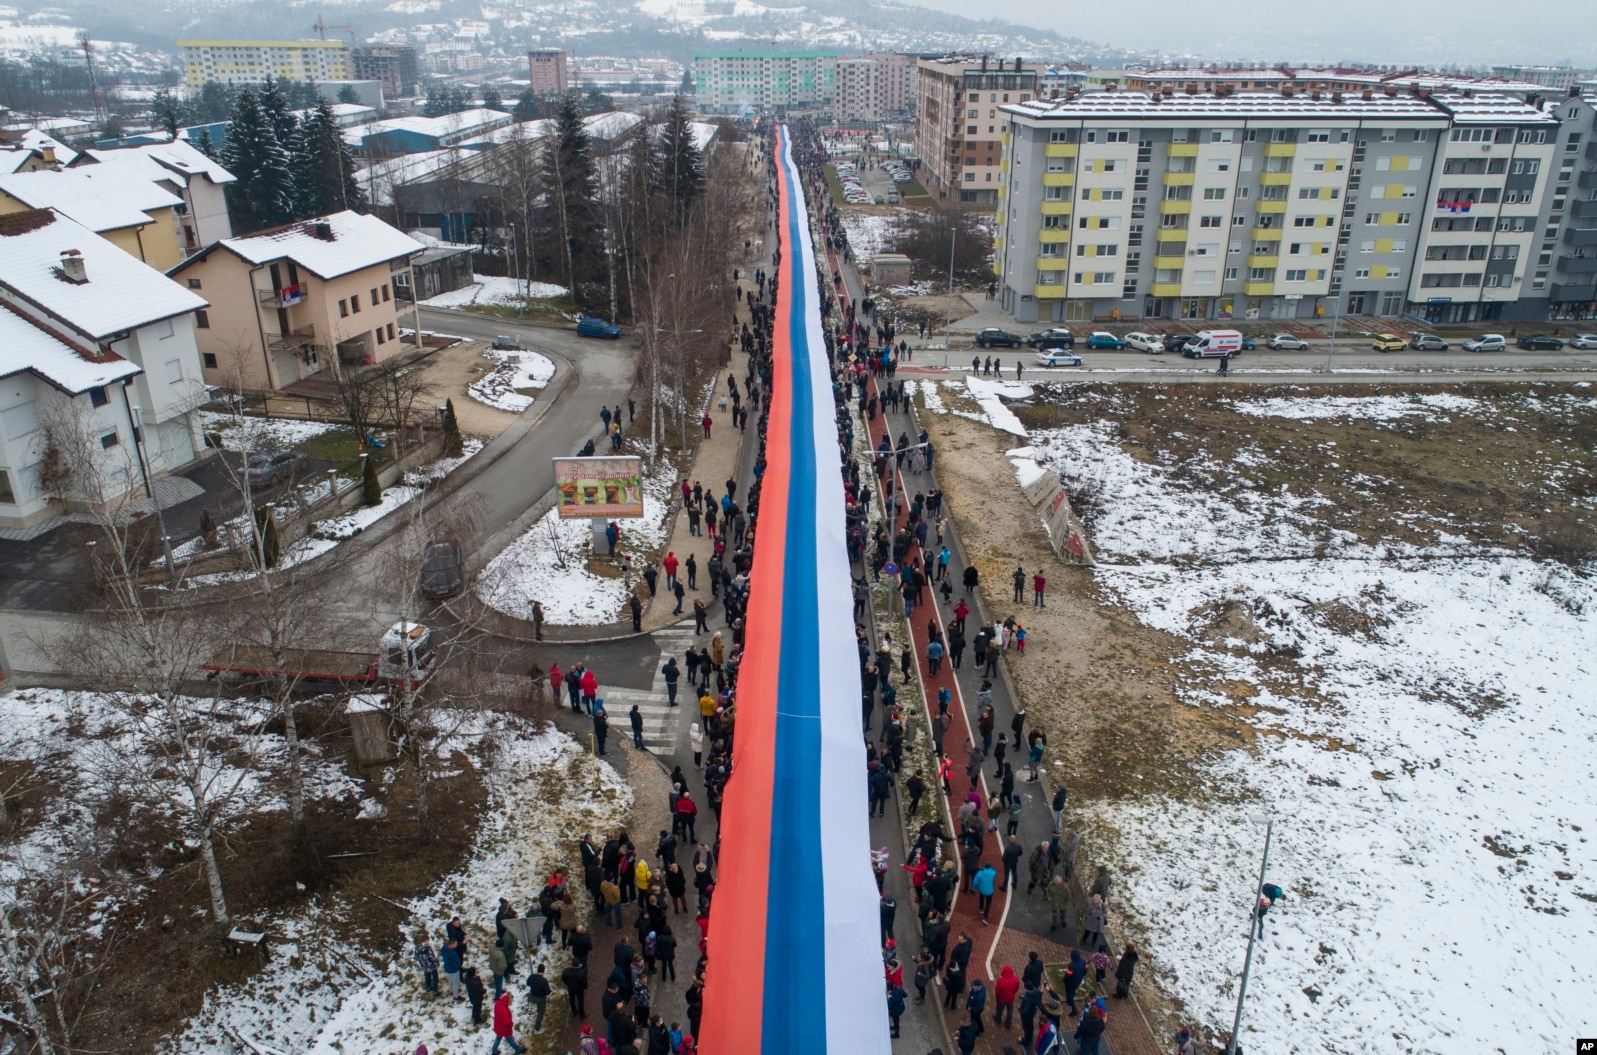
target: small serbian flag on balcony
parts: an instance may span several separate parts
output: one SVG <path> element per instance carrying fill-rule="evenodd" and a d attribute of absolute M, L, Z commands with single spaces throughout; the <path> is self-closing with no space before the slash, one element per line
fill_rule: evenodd
<path fill-rule="evenodd" d="M 297 284 L 279 290 L 278 293 L 281 306 L 285 307 L 292 306 L 301 302 L 303 298 L 302 288 Z"/>
<path fill-rule="evenodd" d="M 1438 208 L 1443 208 L 1454 213 L 1469 213 L 1471 208 L 1472 203 L 1468 201 L 1455 201 L 1441 200 L 1437 202 Z"/>

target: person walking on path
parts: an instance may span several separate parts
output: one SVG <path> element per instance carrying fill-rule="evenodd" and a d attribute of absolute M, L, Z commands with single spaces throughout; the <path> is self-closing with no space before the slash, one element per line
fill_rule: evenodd
<path fill-rule="evenodd" d="M 641 632 L 641 619 L 643 608 L 641 601 L 635 592 L 629 595 L 628 604 L 632 621 L 632 629 L 635 634 Z"/>
<path fill-rule="evenodd" d="M 499 996 L 494 1005 L 493 1014 L 493 1025 L 495 1039 L 490 1051 L 490 1055 L 497 1055 L 501 1042 L 506 1042 L 517 1055 L 521 1055 L 525 1049 L 514 1039 L 514 1026 L 511 996 L 508 992 Z"/>
<path fill-rule="evenodd" d="M 1047 580 L 1043 574 L 1042 569 L 1038 569 L 1032 578 L 1032 582 L 1034 597 L 1034 607 L 1045 607 L 1045 592 Z"/>
<path fill-rule="evenodd" d="M 673 707 L 677 705 L 678 682 L 680 677 L 680 670 L 673 655 L 661 669 L 668 695 L 668 705 Z"/>
<path fill-rule="evenodd" d="M 675 598 L 676 602 L 675 606 L 671 614 L 677 615 L 682 613 L 685 596 L 685 590 L 680 578 L 672 584 L 672 592 Z"/>
<path fill-rule="evenodd" d="M 429 939 L 424 932 L 418 937 L 413 951 L 413 955 L 422 971 L 425 991 L 435 996 L 439 996 L 439 959 L 436 952 L 432 947 Z"/>
<path fill-rule="evenodd" d="M 1018 604 L 1022 603 L 1026 577 L 1022 567 L 1018 565 L 1011 576 L 1013 585 L 1013 599 L 1014 603 Z"/>
<path fill-rule="evenodd" d="M 545 964 L 538 964 L 528 978 L 528 993 L 534 1016 L 534 1034 L 540 1034 L 544 1032 L 543 1022 L 548 998 L 551 992 L 551 986 L 545 975 Z"/>
<path fill-rule="evenodd" d="M 535 633 L 535 640 L 539 641 L 543 640 L 542 633 L 545 617 L 541 602 L 534 600 L 532 603 L 531 615 Z"/>
<path fill-rule="evenodd" d="M 482 1019 L 483 1003 L 486 993 L 486 987 L 480 978 L 475 968 L 468 967 L 463 970 L 464 985 L 472 1010 L 472 1026 L 480 1025 Z"/>
<path fill-rule="evenodd" d="M 971 884 L 978 896 L 980 914 L 984 925 L 988 924 L 997 881 L 997 872 L 990 863 L 983 861 L 980 869 L 972 876 Z"/>
<path fill-rule="evenodd" d="M 1129 997 L 1132 983 L 1139 956 L 1134 946 L 1128 943 L 1125 947 L 1115 971 L 1117 983 L 1114 997 L 1121 999 Z"/>
<path fill-rule="evenodd" d="M 938 674 L 944 657 L 945 648 L 941 641 L 934 639 L 927 644 L 926 655 L 930 676 L 935 678 Z"/>
<path fill-rule="evenodd" d="M 1079 944 L 1095 952 L 1103 943 L 1103 933 L 1106 923 L 1107 907 L 1101 895 L 1092 894 L 1083 918 L 1083 932 Z"/>
<path fill-rule="evenodd" d="M 1012 1029 L 1016 1001 L 1020 990 L 1021 981 L 1011 965 L 1004 965 L 994 986 L 993 996 L 995 1001 L 994 1023 Z"/>
<path fill-rule="evenodd" d="M 630 709 L 629 716 L 634 747 L 639 750 L 644 750 L 643 731 L 643 717 L 638 705 L 634 704 Z"/>
<path fill-rule="evenodd" d="M 454 1002 L 461 1002 L 465 999 L 461 994 L 463 953 L 458 943 L 452 938 L 444 943 L 441 954 L 441 964 L 450 994 Z"/>
<path fill-rule="evenodd" d="M 593 731 L 596 741 L 597 754 L 602 756 L 606 754 L 606 741 L 608 733 L 608 718 L 603 705 L 595 707 L 592 713 L 592 719 Z"/>
<path fill-rule="evenodd" d="M 694 619 L 694 633 L 699 634 L 708 632 L 707 620 L 708 616 L 708 607 L 702 598 L 695 598 L 693 609 Z"/>
<path fill-rule="evenodd" d="M 979 573 L 977 569 L 974 565 L 967 565 L 963 573 L 963 583 L 966 595 L 971 595 L 975 589 L 979 584 Z"/>
<path fill-rule="evenodd" d="M 666 575 L 666 583 L 668 590 L 675 587 L 677 580 L 677 574 L 679 563 L 673 551 L 669 551 L 662 560 L 662 566 Z"/>

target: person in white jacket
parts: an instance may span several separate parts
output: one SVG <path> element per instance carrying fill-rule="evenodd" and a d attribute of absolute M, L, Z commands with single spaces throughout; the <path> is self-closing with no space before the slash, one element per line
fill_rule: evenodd
<path fill-rule="evenodd" d="M 704 735 L 701 723 L 695 722 L 690 725 L 689 735 L 696 769 L 702 768 L 702 756 L 704 745 Z"/>

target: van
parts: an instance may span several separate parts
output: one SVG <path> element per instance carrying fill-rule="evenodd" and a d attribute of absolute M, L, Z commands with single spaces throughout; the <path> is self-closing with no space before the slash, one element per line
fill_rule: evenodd
<path fill-rule="evenodd" d="M 1242 352 L 1243 338 L 1239 331 L 1231 330 L 1201 330 L 1188 341 L 1183 350 L 1184 356 L 1191 358 L 1234 356 Z"/>

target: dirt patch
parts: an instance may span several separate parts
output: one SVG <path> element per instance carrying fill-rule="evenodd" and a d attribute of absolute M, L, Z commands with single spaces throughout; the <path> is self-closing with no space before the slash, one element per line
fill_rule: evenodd
<path fill-rule="evenodd" d="M 468 395 L 469 386 L 479 380 L 494 368 L 495 363 L 483 354 L 488 344 L 480 341 L 465 341 L 431 355 L 423 369 L 423 378 L 436 389 L 436 403 L 441 406 L 446 398 L 453 401 L 458 421 L 463 435 L 488 440 L 498 435 L 516 421 L 518 415 L 486 406 Z"/>

